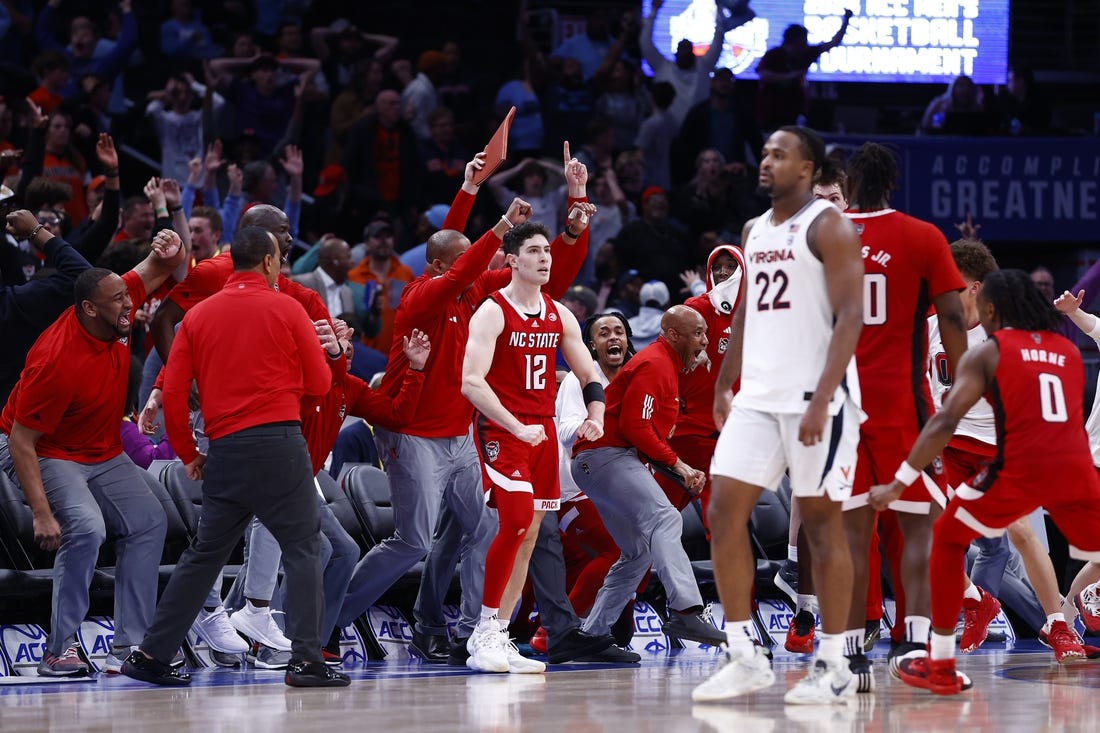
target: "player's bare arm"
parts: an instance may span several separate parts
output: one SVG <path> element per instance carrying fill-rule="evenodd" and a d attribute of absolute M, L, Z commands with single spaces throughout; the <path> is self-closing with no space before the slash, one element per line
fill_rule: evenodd
<path fill-rule="evenodd" d="M 576 320 L 567 313 L 565 308 L 555 301 L 554 306 L 557 310 L 563 329 L 563 336 L 560 348 L 567 364 L 577 378 L 586 394 L 597 390 L 601 399 L 586 399 L 587 417 L 576 430 L 576 439 L 596 440 L 602 436 L 604 419 L 605 403 L 603 399 L 603 388 L 588 350 L 584 345 L 582 335 Z"/>
<path fill-rule="evenodd" d="M 813 445 L 822 440 L 828 417 L 828 405 L 841 381 L 854 353 L 862 327 L 862 283 L 864 272 L 860 241 L 853 223 L 834 209 L 825 211 L 815 219 L 806 235 L 809 248 L 823 263 L 828 295 L 835 320 L 823 370 L 799 428 L 799 439 L 805 446 Z"/>
<path fill-rule="evenodd" d="M 918 471 L 931 463 L 942 451 L 952 437 L 959 422 L 984 394 L 993 378 L 999 359 L 999 348 L 995 340 L 990 340 L 966 352 L 960 362 L 955 380 L 940 409 L 924 427 L 913 446 L 905 463 L 913 470 Z M 902 494 L 912 480 L 906 483 L 897 478 L 889 484 L 870 487 L 869 503 L 875 510 L 882 511 Z M 899 470 L 899 474 L 906 470 L 904 465 Z"/>
<path fill-rule="evenodd" d="M 1085 290 L 1080 290 L 1076 296 L 1069 291 L 1064 291 L 1054 302 L 1055 309 L 1069 317 L 1077 327 L 1088 335 L 1096 328 L 1099 319 L 1094 315 L 1082 310 L 1085 294 Z"/>
<path fill-rule="evenodd" d="M 463 362 L 461 392 L 479 412 L 523 441 L 535 446 L 548 438 L 542 425 L 526 425 L 520 422 L 501 402 L 485 379 L 492 364 L 495 351 L 496 340 L 504 328 L 504 315 L 499 305 L 488 299 L 477 310 L 470 321 L 469 336 Z"/>

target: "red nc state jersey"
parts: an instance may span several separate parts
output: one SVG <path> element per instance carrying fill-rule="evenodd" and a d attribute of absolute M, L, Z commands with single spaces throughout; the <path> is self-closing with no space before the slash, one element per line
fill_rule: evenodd
<path fill-rule="evenodd" d="M 1002 328 L 989 337 L 999 345 L 999 363 L 986 396 L 992 406 L 996 420 L 999 464 L 1018 467 L 1038 462 L 1062 464 L 1078 457 L 1086 467 L 1091 466 L 1091 454 L 1085 429 L 1081 396 L 1084 391 L 1084 368 L 1078 349 L 1068 339 L 1049 331 L 1024 331 Z"/>
<path fill-rule="evenodd" d="M 921 427 L 933 412 L 931 395 L 926 376 L 928 343 L 926 322 L 933 299 L 946 292 L 962 290 L 965 286 L 943 234 L 931 224 L 891 209 L 869 212 L 846 212 L 859 231 L 865 270 L 863 289 L 864 324 L 855 353 L 862 393 L 862 406 L 870 418 L 862 430 L 898 425 Z"/>
<path fill-rule="evenodd" d="M 485 379 L 505 407 L 514 415 L 554 417 L 557 386 L 555 376 L 555 357 L 563 332 L 562 323 L 553 300 L 541 292 L 541 311 L 536 315 L 526 314 L 500 290 L 488 296 L 500 306 L 504 316 L 504 328 L 497 339 L 493 362 Z"/>

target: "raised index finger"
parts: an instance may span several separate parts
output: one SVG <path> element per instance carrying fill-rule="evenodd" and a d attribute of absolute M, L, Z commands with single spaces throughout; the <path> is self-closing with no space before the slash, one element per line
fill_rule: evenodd
<path fill-rule="evenodd" d="M 564 140 L 563 147 L 563 164 L 567 166 L 571 159 L 569 142 Z"/>

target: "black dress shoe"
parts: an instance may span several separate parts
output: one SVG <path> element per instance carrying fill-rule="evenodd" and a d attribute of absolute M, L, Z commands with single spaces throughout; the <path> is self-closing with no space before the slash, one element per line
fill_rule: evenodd
<path fill-rule="evenodd" d="M 635 630 L 634 603 L 630 602 L 620 615 L 620 616 L 611 626 L 610 632 L 614 639 L 617 646 L 622 647 L 628 646 L 632 640 Z"/>
<path fill-rule="evenodd" d="M 124 661 L 120 671 L 124 675 L 142 681 L 165 686 L 182 686 L 189 685 L 191 681 L 191 676 L 174 668 L 170 665 L 145 656 L 142 652 L 134 650 Z"/>
<path fill-rule="evenodd" d="M 448 666 L 466 667 L 466 662 L 470 656 L 467 646 L 468 637 L 457 637 L 451 645 L 447 662 Z"/>
<path fill-rule="evenodd" d="M 641 659 L 640 655 L 634 652 L 622 649 L 618 646 L 612 645 L 606 649 L 595 654 L 578 657 L 573 661 L 585 663 L 601 663 L 634 664 L 639 663 Z"/>
<path fill-rule="evenodd" d="M 574 629 L 559 642 L 548 647 L 548 663 L 553 664 L 565 663 L 579 658 L 596 654 L 605 650 L 614 644 L 614 638 L 609 635 L 593 636 L 578 629 Z"/>
<path fill-rule="evenodd" d="M 450 655 L 451 647 L 450 639 L 442 635 L 426 634 L 414 630 L 409 646 L 412 651 L 422 658 L 425 663 L 441 664 L 447 663 Z"/>
<path fill-rule="evenodd" d="M 294 687 L 344 687 L 350 685 L 350 677 L 331 668 L 323 662 L 293 661 L 288 665 L 284 680 L 286 685 Z"/>

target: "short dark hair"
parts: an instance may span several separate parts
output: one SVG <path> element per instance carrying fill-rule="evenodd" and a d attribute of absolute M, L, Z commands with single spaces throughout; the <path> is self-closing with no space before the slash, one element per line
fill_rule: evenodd
<path fill-rule="evenodd" d="M 950 243 L 950 250 L 957 266 L 964 277 L 981 282 L 991 273 L 998 269 L 997 262 L 988 247 L 980 241 L 975 239 L 960 239 Z"/>
<path fill-rule="evenodd" d="M 133 195 L 126 198 L 122 206 L 122 212 L 125 216 L 131 214 L 136 207 L 141 205 L 150 204 L 150 200 L 144 195 L 138 194 L 140 195 Z"/>
<path fill-rule="evenodd" d="M 799 24 L 791 24 L 784 30 L 782 38 L 784 44 L 793 41 L 800 40 L 804 41 L 808 39 L 808 32 L 806 28 Z"/>
<path fill-rule="evenodd" d="M 503 249 L 506 254 L 517 255 L 521 246 L 532 237 L 540 234 L 547 238 L 548 243 L 552 238 L 549 229 L 543 224 L 528 220 L 514 227 L 505 233 L 502 242 Z"/>
<path fill-rule="evenodd" d="M 812 161 L 814 165 L 814 175 L 822 166 L 827 156 L 824 142 L 818 134 L 807 127 L 796 125 L 781 126 L 777 131 L 789 133 L 798 137 L 800 141 L 800 153 L 804 160 Z"/>
<path fill-rule="evenodd" d="M 231 255 L 235 271 L 244 271 L 253 269 L 261 263 L 266 256 L 274 254 L 277 258 L 279 250 L 271 234 L 265 229 L 255 226 L 247 226 L 236 230 L 233 237 L 231 249 Z"/>
<path fill-rule="evenodd" d="M 102 279 L 111 276 L 113 272 L 105 268 L 93 267 L 82 272 L 77 278 L 74 284 L 74 304 L 77 311 L 81 309 L 83 301 L 92 299 Z"/>
<path fill-rule="evenodd" d="M 45 207 L 51 207 L 67 203 L 72 199 L 72 188 L 70 184 L 40 176 L 36 176 L 31 180 L 24 193 L 24 207 L 31 211 L 37 211 Z"/>

